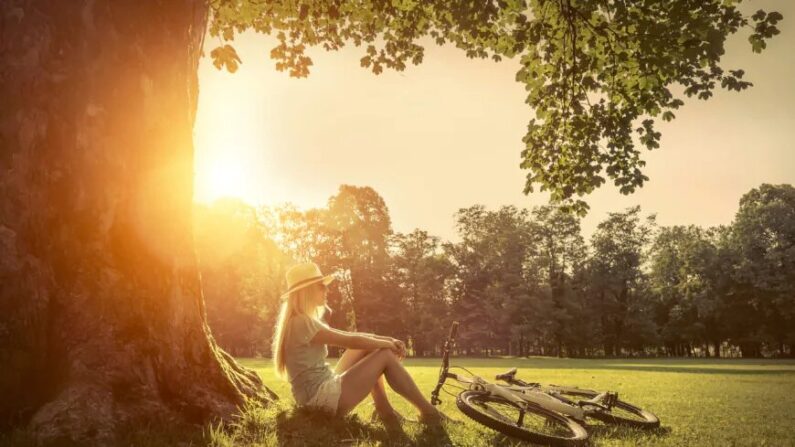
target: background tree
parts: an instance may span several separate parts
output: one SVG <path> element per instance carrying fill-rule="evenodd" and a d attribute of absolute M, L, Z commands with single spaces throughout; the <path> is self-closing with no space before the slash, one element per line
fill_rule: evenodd
<path fill-rule="evenodd" d="M 711 342 L 716 356 L 722 356 L 724 342 L 730 340 L 732 331 L 742 327 L 742 319 L 754 320 L 753 313 L 740 312 L 732 316 L 733 312 L 730 306 L 737 298 L 736 266 L 738 265 L 738 253 L 732 242 L 732 228 L 728 226 L 718 226 L 707 229 L 707 236 L 710 244 L 708 248 L 709 262 L 706 269 L 705 276 L 709 286 L 709 293 L 701 300 L 702 306 L 700 310 L 702 321 L 704 322 L 707 341 Z"/>
<path fill-rule="evenodd" d="M 518 301 L 526 302 L 529 294 L 529 289 L 524 276 L 524 260 L 528 245 L 528 222 L 529 212 L 512 206 L 504 206 L 496 211 L 487 211 L 481 204 L 457 211 L 457 228 L 462 242 L 447 245 L 446 250 L 458 272 L 453 287 L 453 313 L 462 323 L 461 336 L 458 345 L 466 350 L 491 351 L 494 347 L 508 353 L 513 335 L 511 329 L 512 325 L 521 324 L 521 320 L 532 313 L 529 307 L 520 312 L 511 312 Z"/>
<path fill-rule="evenodd" d="M 716 273 L 718 258 L 717 248 L 709 231 L 693 226 L 662 227 L 654 242 L 649 280 L 651 289 L 656 301 L 657 313 L 656 323 L 662 330 L 662 341 L 668 350 L 681 355 L 692 354 L 692 346 L 715 342 L 714 351 L 719 355 L 720 342 L 723 338 L 721 323 L 723 304 Z M 709 349 L 704 352 L 709 356 Z"/>
<path fill-rule="evenodd" d="M 764 184 L 744 195 L 740 201 L 740 206 L 733 225 L 733 237 L 740 255 L 740 263 L 737 270 L 738 280 L 742 288 L 749 296 L 763 317 L 759 335 L 766 343 L 774 345 L 782 355 L 792 355 L 790 347 L 795 341 L 795 189 L 790 185 L 776 185 Z M 745 349 L 756 350 L 753 345 Z"/>
<path fill-rule="evenodd" d="M 555 206 L 543 206 L 533 209 L 530 230 L 530 244 L 526 259 L 528 271 L 534 278 L 547 304 L 544 318 L 536 323 L 548 326 L 548 334 L 555 354 L 560 356 L 564 355 L 564 346 L 575 351 L 588 336 L 589 328 L 587 322 L 585 308 L 580 301 L 583 297 L 576 293 L 576 286 L 573 281 L 575 273 L 581 269 L 586 257 L 586 247 L 580 232 L 580 223 L 577 217 Z"/>
<path fill-rule="evenodd" d="M 314 208 L 303 211 L 298 210 L 294 205 L 287 204 L 274 210 L 272 220 L 277 224 L 274 228 L 274 236 L 280 245 L 296 259 L 306 260 L 323 258 L 324 261 L 333 263 L 332 259 L 339 256 L 339 248 L 335 246 L 335 242 L 327 223 L 329 210 L 321 208 Z"/>
<path fill-rule="evenodd" d="M 788 228 L 794 215 L 787 212 L 762 213 L 744 208 L 745 221 L 755 222 L 741 232 L 730 225 L 705 229 L 695 226 L 662 227 L 657 231 L 640 219 L 638 208 L 608 217 L 588 248 L 581 238 L 578 218 L 556 206 L 542 206 L 529 211 L 505 206 L 493 211 L 477 205 L 458 212 L 462 242 L 446 243 L 422 230 L 387 235 L 386 271 L 360 269 L 356 282 L 386 287 L 393 299 L 388 310 L 397 316 L 375 321 L 368 330 L 409 339 L 415 356 L 436 353 L 451 319 L 470 322 L 475 337 L 460 345 L 469 355 L 496 354 L 583 356 L 643 354 L 677 356 L 741 355 L 788 355 L 792 344 L 771 335 L 781 320 L 769 318 L 776 298 L 766 289 L 759 290 L 746 269 L 765 260 L 749 260 L 748 242 L 757 248 L 772 233 L 759 216 L 766 215 L 780 228 Z M 342 245 L 342 234 L 334 230 L 328 207 L 299 211 L 293 206 L 255 209 L 235 200 L 223 200 L 210 207 L 198 206 L 195 213 L 197 246 L 210 328 L 222 348 L 240 354 L 267 353 L 284 267 L 298 260 L 314 260 L 326 271 L 344 272 L 330 292 L 330 324 L 351 330 L 356 319 L 353 302 L 368 303 L 365 312 L 377 312 L 384 299 L 373 295 L 354 296 L 350 262 Z M 779 287 L 784 286 L 792 269 L 786 264 L 769 267 Z M 624 342 L 605 350 L 605 341 L 616 338 L 613 323 L 621 323 Z M 625 305 L 620 302 L 625 270 L 632 274 Z M 788 209 L 776 198 L 769 209 Z M 389 208 L 379 205 L 384 222 Z M 367 233 L 361 228 L 350 233 Z"/>
<path fill-rule="evenodd" d="M 396 233 L 391 240 L 392 250 L 392 269 L 393 281 L 401 295 L 401 305 L 402 325 L 405 329 L 406 338 L 411 341 L 411 348 L 415 355 L 422 356 L 435 354 L 440 348 L 451 322 L 450 311 L 449 283 L 455 273 L 451 263 L 442 250 L 439 238 L 430 235 L 425 231 L 417 229 L 409 234 Z"/>
<path fill-rule="evenodd" d="M 331 226 L 328 208 L 314 208 L 303 211 L 298 210 L 294 205 L 288 204 L 265 213 L 272 215 L 274 239 L 278 241 L 279 246 L 296 261 L 309 261 L 317 263 L 323 272 L 336 272 L 337 280 L 330 286 L 327 298 L 331 312 L 325 315 L 326 320 L 331 326 L 347 330 L 355 328 L 355 315 L 352 305 L 352 286 L 349 272 L 344 262 L 341 241 Z M 336 354 L 338 349 L 331 347 L 329 353 Z"/>
<path fill-rule="evenodd" d="M 350 286 L 349 295 L 345 297 L 350 303 L 356 317 L 354 329 L 366 332 L 372 332 L 377 328 L 392 332 L 401 327 L 400 322 L 399 296 L 393 284 L 389 281 L 389 264 L 388 241 L 392 231 L 388 209 L 380 195 L 371 188 L 341 185 L 337 194 L 329 198 L 328 207 L 327 225 L 340 251 L 339 264 L 343 280 Z"/>
<path fill-rule="evenodd" d="M 222 200 L 210 206 L 197 206 L 194 212 L 196 246 L 202 282 L 208 322 L 215 339 L 224 350 L 236 356 L 270 355 L 272 331 L 279 305 L 279 298 L 284 288 L 284 277 L 287 267 L 294 262 L 271 238 L 272 230 L 251 206 L 235 200 Z"/>
<path fill-rule="evenodd" d="M 593 254 L 590 267 L 594 295 L 592 301 L 593 315 L 600 323 L 601 340 L 606 355 L 620 355 L 623 348 L 638 350 L 653 339 L 656 329 L 653 325 L 646 281 L 642 267 L 645 261 L 644 250 L 651 236 L 654 216 L 648 217 L 645 222 L 641 221 L 639 205 L 622 212 L 610 213 L 608 218 L 599 224 L 591 239 Z"/>

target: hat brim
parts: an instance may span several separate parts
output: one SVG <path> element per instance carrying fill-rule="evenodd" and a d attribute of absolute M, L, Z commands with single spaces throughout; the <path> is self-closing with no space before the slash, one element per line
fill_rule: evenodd
<path fill-rule="evenodd" d="M 294 292 L 320 282 L 321 282 L 325 285 L 327 285 L 334 281 L 337 278 L 332 274 L 330 274 L 325 276 L 317 278 L 315 280 L 304 283 L 294 288 L 290 289 L 280 296 L 280 299 L 284 299 L 288 297 L 290 293 Z"/>

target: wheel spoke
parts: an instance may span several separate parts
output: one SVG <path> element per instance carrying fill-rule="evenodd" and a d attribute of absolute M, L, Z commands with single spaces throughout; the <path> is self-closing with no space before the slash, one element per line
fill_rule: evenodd
<path fill-rule="evenodd" d="M 483 410 L 484 412 L 494 418 L 510 424 L 514 422 L 502 412 L 497 410 L 498 409 L 491 407 L 495 404 L 488 405 L 479 401 L 479 405 Z"/>
<path fill-rule="evenodd" d="M 484 413 L 499 421 L 529 430 L 533 432 L 545 435 L 559 437 L 565 437 L 570 436 L 570 429 L 558 420 L 547 416 L 522 409 L 515 405 L 506 401 L 495 400 L 487 402 L 479 401 L 476 402 L 477 407 Z"/>
<path fill-rule="evenodd" d="M 609 411 L 601 409 L 595 409 L 588 414 L 594 418 L 600 420 L 605 423 L 616 424 L 627 424 L 645 428 L 652 428 L 659 425 L 659 421 L 654 422 L 653 417 L 639 408 L 618 399 Z M 594 397 L 595 395 L 586 394 L 562 393 L 565 397 L 575 401 L 586 400 Z"/>
<path fill-rule="evenodd" d="M 641 415 L 624 407 L 620 405 L 617 405 L 612 408 L 610 412 L 613 416 L 622 418 L 623 419 L 633 420 L 641 422 L 646 419 Z"/>

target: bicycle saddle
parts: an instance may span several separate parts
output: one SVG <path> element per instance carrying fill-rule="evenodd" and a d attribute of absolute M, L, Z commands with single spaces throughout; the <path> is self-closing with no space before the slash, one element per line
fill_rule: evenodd
<path fill-rule="evenodd" d="M 501 380 L 509 382 L 513 380 L 517 372 L 517 368 L 513 368 L 508 371 L 504 373 L 500 374 L 499 374 L 494 378 L 497 380 Z"/>

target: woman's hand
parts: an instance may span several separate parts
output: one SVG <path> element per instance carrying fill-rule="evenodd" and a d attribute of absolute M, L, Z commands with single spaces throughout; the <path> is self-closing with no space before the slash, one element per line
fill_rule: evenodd
<path fill-rule="evenodd" d="M 390 338 L 390 340 L 396 348 L 392 350 L 396 352 L 396 354 L 401 360 L 405 358 L 407 351 L 407 349 L 405 345 L 401 340 L 393 338 Z"/>
<path fill-rule="evenodd" d="M 391 350 L 398 358 L 402 360 L 405 355 L 405 348 L 401 341 L 390 337 L 384 337 L 377 339 L 383 344 L 383 348 Z"/>
<path fill-rule="evenodd" d="M 382 342 L 386 342 L 381 348 L 389 349 L 393 351 L 398 358 L 401 360 L 405 358 L 407 354 L 407 348 L 404 342 L 398 339 L 392 337 L 373 334 L 367 333 L 356 333 L 356 334 L 364 336 L 381 341 Z"/>
<path fill-rule="evenodd" d="M 399 345 L 398 345 L 393 341 L 389 339 L 383 338 L 379 338 L 381 339 L 376 339 L 382 344 L 381 348 L 384 349 L 388 349 L 392 351 L 395 355 L 399 357 L 400 355 L 400 350 Z"/>

